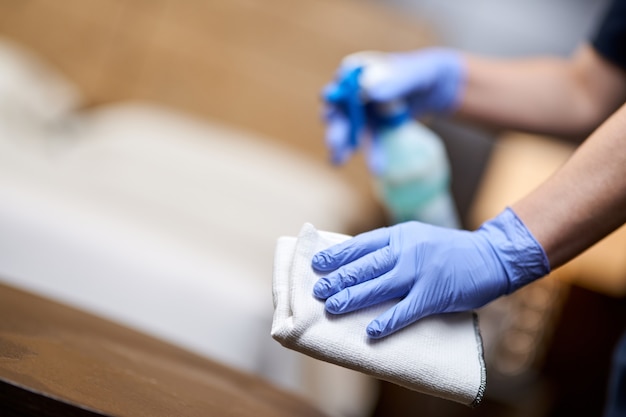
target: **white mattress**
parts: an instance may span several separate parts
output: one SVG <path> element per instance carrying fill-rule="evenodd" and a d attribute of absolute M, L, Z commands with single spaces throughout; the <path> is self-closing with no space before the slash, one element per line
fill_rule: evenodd
<path fill-rule="evenodd" d="M 305 221 L 330 231 L 347 232 L 363 211 L 363 200 L 332 168 L 274 146 L 256 135 L 185 115 L 148 103 L 121 103 L 87 111 L 77 111 L 81 98 L 75 87 L 46 66 L 7 43 L 0 43 L 0 280 L 74 305 L 149 333 L 242 370 L 254 373 L 313 400 L 332 415 L 366 415 L 375 397 L 373 380 L 323 363 L 313 362 L 282 347 L 269 336 L 273 310 L 271 290 L 273 253 L 277 237 L 296 232 Z"/>

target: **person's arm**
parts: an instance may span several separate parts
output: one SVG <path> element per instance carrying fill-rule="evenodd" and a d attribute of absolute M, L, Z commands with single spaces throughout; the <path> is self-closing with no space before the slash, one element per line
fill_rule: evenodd
<path fill-rule="evenodd" d="M 468 54 L 463 55 L 465 66 L 465 78 L 459 101 L 457 115 L 466 119 L 506 128 L 560 135 L 587 135 L 616 110 L 626 97 L 626 73 L 600 56 L 589 44 L 584 44 L 568 59 L 548 56 L 516 59 L 497 59 Z"/>
<path fill-rule="evenodd" d="M 590 44 L 582 44 L 569 59 L 552 56 L 517 58 L 494 58 L 467 53 L 448 48 L 429 48 L 406 52 L 378 53 L 376 61 L 365 65 L 359 82 L 365 101 L 380 102 L 406 101 L 415 117 L 444 114 L 498 128 L 511 129 L 562 136 L 586 137 L 626 99 L 626 71 L 604 59 Z M 354 150 L 349 139 L 352 122 L 343 109 L 327 98 L 327 144 L 336 163 L 343 163 Z M 348 55 L 337 73 L 344 74 L 355 65 Z M 327 85 L 325 92 L 335 91 L 341 78 Z"/>
<path fill-rule="evenodd" d="M 312 290 L 317 298 L 326 300 L 326 311 L 335 314 L 341 314 L 396 299 L 397 303 L 372 321 L 367 328 L 368 336 L 375 338 L 384 337 L 426 316 L 474 309 L 546 275 L 553 269 L 572 259 L 618 227 L 626 221 L 626 104 L 585 141 L 566 164 L 535 190 L 474 231 L 441 228 L 418 222 L 408 222 L 364 233 L 316 254 L 312 261 L 312 267 L 323 275 Z"/>
<path fill-rule="evenodd" d="M 563 167 L 539 187 L 524 198 L 511 206 L 543 247 L 553 268 L 560 266 L 582 252 L 626 222 L 626 104 L 619 109 L 581 145 Z"/>

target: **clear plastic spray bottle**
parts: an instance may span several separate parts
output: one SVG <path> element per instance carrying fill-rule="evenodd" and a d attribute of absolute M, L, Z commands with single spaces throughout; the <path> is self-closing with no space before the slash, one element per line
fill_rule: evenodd
<path fill-rule="evenodd" d="M 408 104 L 401 100 L 383 103 L 368 102 L 367 97 L 362 97 L 359 78 L 365 65 L 373 66 L 380 72 L 385 70 L 384 62 L 380 62 L 381 54 L 364 52 L 345 57 L 348 62 L 344 67 L 353 68 L 343 79 L 342 93 L 346 99 L 343 104 L 353 130 L 351 135 L 355 147 L 361 145 L 356 142 L 363 128 L 369 133 L 370 141 L 365 150 L 368 154 L 368 159 L 376 194 L 393 223 L 414 220 L 450 228 L 461 228 L 456 206 L 451 193 L 451 169 L 444 143 L 438 135 L 411 116 Z"/>
<path fill-rule="evenodd" d="M 451 182 L 451 170 L 444 143 L 440 137 L 424 125 L 409 117 L 395 118 L 393 123 L 382 123 L 374 134 L 375 144 L 369 147 L 369 152 L 377 152 L 379 156 L 369 156 L 376 194 L 386 209 L 392 221 L 396 223 L 411 220 L 416 220 L 436 225 L 453 228 L 460 228 L 460 222 L 450 188 Z"/>

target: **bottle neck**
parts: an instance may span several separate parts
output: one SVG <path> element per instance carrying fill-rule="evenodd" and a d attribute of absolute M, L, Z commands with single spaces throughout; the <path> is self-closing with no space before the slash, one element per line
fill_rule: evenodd
<path fill-rule="evenodd" d="M 376 131 L 379 130 L 394 128 L 406 122 L 410 117 L 410 113 L 408 105 L 403 100 L 396 100 L 392 101 L 379 103 L 371 103 L 366 106 L 367 118 L 370 128 Z"/>

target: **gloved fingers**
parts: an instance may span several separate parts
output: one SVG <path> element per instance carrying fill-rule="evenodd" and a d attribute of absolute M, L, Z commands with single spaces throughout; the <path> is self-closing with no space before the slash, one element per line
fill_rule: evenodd
<path fill-rule="evenodd" d="M 369 307 L 403 296 L 406 290 L 400 285 L 394 285 L 394 280 L 392 276 L 392 271 L 380 277 L 367 281 L 351 287 L 346 288 L 326 300 L 325 307 L 327 311 L 333 314 L 339 314 L 346 313 Z"/>
<path fill-rule="evenodd" d="M 379 228 L 358 235 L 338 244 L 332 246 L 315 254 L 312 259 L 312 266 L 316 271 L 323 272 L 332 271 L 365 255 L 389 245 L 390 234 L 388 228 Z"/>
<path fill-rule="evenodd" d="M 396 262 L 392 257 L 390 246 L 386 246 L 381 249 L 370 253 L 351 262 L 343 266 L 317 281 L 313 289 L 314 295 L 319 298 L 325 299 L 337 293 L 345 288 L 357 285 L 366 281 L 377 278 L 391 270 Z"/>
<path fill-rule="evenodd" d="M 348 119 L 339 111 L 330 107 L 327 108 L 325 117 L 326 119 L 326 144 L 330 154 L 331 162 L 336 165 L 340 165 L 346 162 L 349 158 L 354 150 L 349 144 L 350 125 Z"/>
<path fill-rule="evenodd" d="M 375 339 L 383 338 L 403 328 L 428 315 L 421 306 L 417 305 L 421 299 L 408 296 L 403 299 L 380 315 L 370 323 L 366 329 L 368 336 Z"/>
<path fill-rule="evenodd" d="M 326 125 L 325 141 L 330 154 L 331 163 L 335 165 L 340 165 L 346 162 L 354 151 L 350 141 L 351 129 L 350 122 L 347 115 L 338 106 L 334 104 L 341 100 L 341 91 L 335 83 L 330 83 L 324 87 L 322 94 L 322 98 L 324 102 L 323 113 L 323 118 Z"/>
<path fill-rule="evenodd" d="M 387 165 L 386 160 L 385 153 L 382 148 L 382 144 L 380 140 L 377 140 L 377 138 L 372 138 L 374 139 L 370 141 L 367 156 L 368 165 L 371 172 L 376 175 L 382 174 L 386 168 Z"/>

